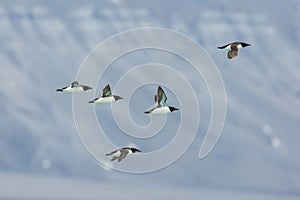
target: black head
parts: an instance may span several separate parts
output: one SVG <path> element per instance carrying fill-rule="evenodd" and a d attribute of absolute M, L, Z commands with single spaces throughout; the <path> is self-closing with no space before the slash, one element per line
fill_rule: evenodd
<path fill-rule="evenodd" d="M 89 86 L 83 85 L 82 87 L 84 91 L 88 91 L 87 90 L 93 89 L 93 88 Z"/>
<path fill-rule="evenodd" d="M 242 42 L 240 43 L 243 48 L 248 46 L 252 46 L 251 45 L 247 43 Z"/>
<path fill-rule="evenodd" d="M 115 100 L 116 101 L 124 98 L 121 97 L 116 95 L 115 95 L 113 95 Z"/>
<path fill-rule="evenodd" d="M 139 152 L 141 152 L 141 150 L 135 148 L 131 148 L 132 153 Z"/>
<path fill-rule="evenodd" d="M 170 111 L 172 112 L 180 109 L 170 106 L 169 107 Z"/>

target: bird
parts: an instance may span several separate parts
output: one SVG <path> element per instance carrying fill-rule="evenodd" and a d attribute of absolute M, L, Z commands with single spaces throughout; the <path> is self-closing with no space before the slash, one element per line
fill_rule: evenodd
<path fill-rule="evenodd" d="M 245 47 L 250 46 L 251 46 L 250 44 L 243 42 L 232 42 L 234 43 L 230 43 L 216 48 L 220 49 L 224 49 L 228 50 L 227 57 L 229 59 L 230 59 L 234 58 L 238 56 L 238 50 Z"/>
<path fill-rule="evenodd" d="M 89 103 L 103 104 L 110 103 L 114 102 L 118 100 L 123 99 L 122 97 L 116 95 L 112 95 L 111 90 L 109 84 L 107 84 L 103 89 L 101 95 L 97 98 L 95 98 L 95 99 L 88 102 Z"/>
<path fill-rule="evenodd" d="M 76 93 L 82 92 L 85 91 L 92 89 L 92 87 L 86 85 L 82 85 L 77 82 L 79 81 L 75 81 L 70 84 L 71 85 L 55 90 L 58 92 Z"/>
<path fill-rule="evenodd" d="M 144 112 L 146 114 L 166 114 L 174 111 L 179 110 L 179 109 L 172 106 L 168 106 L 166 105 L 167 97 L 165 94 L 164 90 L 159 86 L 158 85 L 157 93 L 154 97 L 156 107 Z"/>
<path fill-rule="evenodd" d="M 132 154 L 137 152 L 141 152 L 142 151 L 136 148 L 130 147 L 124 147 L 119 149 L 118 149 L 109 153 L 105 154 L 105 156 L 109 156 L 111 155 L 113 156 L 111 160 L 112 161 L 118 160 L 118 162 L 122 161 L 128 154 Z"/>

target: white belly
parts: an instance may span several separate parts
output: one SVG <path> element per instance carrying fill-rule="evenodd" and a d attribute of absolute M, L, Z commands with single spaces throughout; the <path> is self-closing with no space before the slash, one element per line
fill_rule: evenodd
<path fill-rule="evenodd" d="M 119 151 L 113 154 L 113 156 L 115 156 L 119 157 L 121 154 L 121 152 Z"/>
<path fill-rule="evenodd" d="M 103 97 L 105 98 L 102 97 L 98 98 L 95 102 L 95 103 L 100 104 L 105 104 L 115 102 L 115 100 L 113 96 L 109 97 Z"/>
<path fill-rule="evenodd" d="M 231 45 L 227 45 L 229 46 L 226 46 L 225 50 L 230 50 L 231 49 Z"/>
<path fill-rule="evenodd" d="M 164 107 L 162 107 L 154 109 L 151 113 L 152 114 L 158 115 L 161 114 L 166 114 L 170 112 L 170 109 L 166 106 Z"/>
<path fill-rule="evenodd" d="M 71 88 L 70 86 L 68 87 L 64 90 L 64 91 L 68 93 L 76 93 L 83 92 L 83 88 L 81 87 L 77 87 Z"/>

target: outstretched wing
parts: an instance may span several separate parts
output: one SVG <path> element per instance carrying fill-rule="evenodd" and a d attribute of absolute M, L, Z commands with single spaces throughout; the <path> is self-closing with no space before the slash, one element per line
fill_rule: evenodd
<path fill-rule="evenodd" d="M 72 89 L 74 87 L 79 87 L 80 86 L 78 82 L 79 81 L 75 81 L 74 82 L 73 81 L 71 85 Z"/>
<path fill-rule="evenodd" d="M 127 155 L 128 155 L 129 151 L 123 149 L 122 148 L 121 153 L 118 159 L 118 162 L 122 161 Z"/>
<path fill-rule="evenodd" d="M 229 50 L 227 56 L 228 59 L 231 59 L 238 56 L 238 50 Z"/>
<path fill-rule="evenodd" d="M 162 88 L 159 86 L 158 85 L 157 96 L 155 99 L 157 99 L 158 106 L 161 107 L 166 105 L 167 97 L 164 92 Z"/>
<path fill-rule="evenodd" d="M 107 97 L 111 96 L 111 90 L 109 85 L 110 84 L 106 85 L 102 92 L 101 97 Z"/>
<path fill-rule="evenodd" d="M 118 159 L 120 157 L 116 156 L 113 156 L 111 160 L 112 161 L 114 161 Z"/>
<path fill-rule="evenodd" d="M 244 42 L 240 42 L 241 46 L 244 47 L 250 46 L 252 45 Z"/>
<path fill-rule="evenodd" d="M 155 104 L 158 105 L 158 98 L 156 94 L 154 97 Z"/>
<path fill-rule="evenodd" d="M 220 49 L 224 49 L 228 47 L 228 46 L 232 44 L 233 43 L 231 43 L 224 45 L 216 48 Z"/>

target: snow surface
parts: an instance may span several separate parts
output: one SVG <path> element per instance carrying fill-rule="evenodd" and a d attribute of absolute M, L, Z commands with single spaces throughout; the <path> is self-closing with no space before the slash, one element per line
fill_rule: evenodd
<path fill-rule="evenodd" d="M 1 127 L 0 142 L 0 199 L 99 199 L 99 195 L 106 199 L 136 199 L 141 195 L 149 199 L 164 199 L 170 195 L 175 199 L 189 198 L 194 199 L 204 198 L 209 199 L 300 199 L 300 162 L 299 158 L 300 104 L 300 51 L 298 47 L 300 43 L 300 1 L 293 0 L 227 1 L 214 0 L 210 1 L 147 1 L 141 0 L 115 1 L 56 1 L 5 1 L 0 3 L 0 97 L 0 123 Z M 121 173 L 99 166 L 83 147 L 77 135 L 72 113 L 71 96 L 56 94 L 56 89 L 72 82 L 82 61 L 95 46 L 112 35 L 133 28 L 139 28 L 146 26 L 164 27 L 177 30 L 190 36 L 204 47 L 217 65 L 222 75 L 225 85 L 227 97 L 227 116 L 222 136 L 211 154 L 203 160 L 198 160 L 197 155 L 210 119 L 210 99 L 204 83 L 191 77 L 191 84 L 204 93 L 198 94 L 202 117 L 197 137 L 191 147 L 179 160 L 169 167 L 154 173 L 135 175 Z M 115 85 L 118 80 L 117 76 L 132 66 L 161 60 L 170 65 L 187 67 L 185 63 L 171 56 L 151 51 L 133 53 L 116 61 L 111 69 L 107 71 L 107 78 L 101 79 L 94 94 L 99 94 L 105 84 Z M 152 151 L 166 144 L 173 136 L 171 132 L 148 141 L 135 139 L 130 141 L 130 137 L 124 136 L 111 121 L 110 107 L 96 108 L 98 116 L 105 130 L 115 130 L 110 137 L 118 145 L 124 145 L 130 142 L 136 143 L 147 151 Z M 232 41 L 247 41 L 253 46 L 240 50 L 238 59 L 228 60 L 225 52 L 215 48 Z M 153 105 L 154 84 L 146 87 L 146 92 L 137 91 L 134 95 L 147 105 Z M 143 125 L 149 123 L 148 118 L 133 110 L 131 114 L 136 123 Z M 169 104 L 176 105 L 177 102 L 170 93 Z M 115 185 L 121 193 L 112 192 Z M 186 70 L 187 75 L 194 72 Z M 121 64 L 124 68 L 118 69 Z"/>

